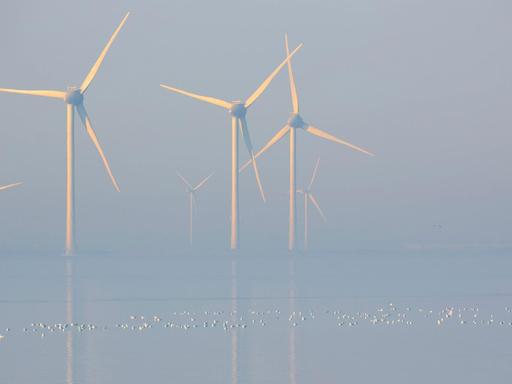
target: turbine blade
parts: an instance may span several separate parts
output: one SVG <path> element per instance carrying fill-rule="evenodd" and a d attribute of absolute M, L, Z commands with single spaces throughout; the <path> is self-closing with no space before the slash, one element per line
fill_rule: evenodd
<path fill-rule="evenodd" d="M 265 203 L 266 199 L 265 195 L 260 178 L 259 172 L 254 154 L 252 145 L 247 125 L 246 118 L 240 119 L 241 123 L 242 136 L 244 137 L 245 144 L 250 156 L 259 190 L 262 198 Z"/>
<path fill-rule="evenodd" d="M 190 191 L 194 190 L 193 189 L 193 188 L 183 175 L 181 175 L 178 171 L 176 172 L 179 178 L 180 178 Z"/>
<path fill-rule="evenodd" d="M 303 44 L 301 44 L 296 48 L 295 48 L 293 52 L 289 55 L 287 57 L 280 65 L 276 67 L 272 73 L 267 77 L 250 97 L 246 100 L 245 105 L 246 108 L 249 108 L 256 100 L 266 89 L 274 78 L 288 61 L 290 60 L 292 56 L 296 53 L 302 48 Z"/>
<path fill-rule="evenodd" d="M 22 90 L 16 89 L 0 88 L 0 92 L 10 93 L 21 94 L 36 96 L 40 96 L 54 98 L 63 100 L 66 94 L 65 92 L 53 90 Z"/>
<path fill-rule="evenodd" d="M 20 182 L 16 182 L 18 183 L 14 183 L 3 186 L 0 186 L 0 191 L 6 190 L 20 185 L 24 183 Z"/>
<path fill-rule="evenodd" d="M 288 68 L 289 79 L 291 96 L 292 101 L 293 111 L 295 113 L 299 113 L 299 105 L 297 91 L 296 87 L 295 80 L 292 68 L 292 61 L 288 60 L 287 64 Z M 285 36 L 285 41 L 286 53 L 288 57 L 290 55 L 288 41 L 288 37 L 286 33 Z"/>
<path fill-rule="evenodd" d="M 320 158 L 318 158 L 313 172 L 312 177 L 311 179 L 308 187 L 307 190 L 311 189 L 312 186 L 316 177 L 317 171 L 319 166 Z"/>
<path fill-rule="evenodd" d="M 334 142 L 344 145 L 353 149 L 371 156 L 375 156 L 374 154 L 364 149 L 354 145 L 346 141 L 340 139 L 328 133 L 310 125 L 305 130 L 309 132 L 309 133 L 328 140 Z"/>
<path fill-rule="evenodd" d="M 177 88 L 172 87 L 162 84 L 160 84 L 161 87 L 170 91 L 178 93 L 198 100 L 212 104 L 222 107 L 226 109 L 230 109 L 232 105 L 232 104 L 226 101 L 216 98 L 208 96 L 204 96 L 185 91 Z"/>
<path fill-rule="evenodd" d="M 94 144 L 102 160 L 108 174 L 113 184 L 113 185 L 117 192 L 121 192 L 115 178 L 112 173 L 109 163 L 102 149 L 98 139 L 95 132 L 92 127 L 89 117 L 83 104 L 76 105 L 76 107 L 81 120 L 85 127 L 88 134 L 90 138 Z"/>
<path fill-rule="evenodd" d="M 123 19 L 111 37 L 96 61 L 82 83 L 80 87 L 81 94 L 85 92 L 95 77 L 104 59 L 116 37 L 125 23 L 130 13 L 128 12 Z"/>
<path fill-rule="evenodd" d="M 314 196 L 310 193 L 308 193 L 308 196 L 310 200 L 316 208 L 318 212 L 322 218 L 324 222 L 327 222 L 327 220 L 318 203 Z"/>
<path fill-rule="evenodd" d="M 265 146 L 260 149 L 255 155 L 255 158 L 257 158 L 276 143 L 284 137 L 288 132 L 290 128 L 287 124 L 282 129 L 277 132 L 276 135 L 269 140 Z M 252 160 L 248 160 L 240 169 L 240 173 L 244 170 L 250 165 Z"/>
<path fill-rule="evenodd" d="M 192 189 L 195 191 L 202 187 L 214 174 L 214 172 L 212 173 L 201 181 L 195 188 Z"/>

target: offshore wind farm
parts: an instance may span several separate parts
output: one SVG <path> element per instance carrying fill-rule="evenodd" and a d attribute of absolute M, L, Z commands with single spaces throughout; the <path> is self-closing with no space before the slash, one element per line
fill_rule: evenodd
<path fill-rule="evenodd" d="M 239 147 L 238 143 L 239 131 L 243 139 L 247 150 L 250 157 L 257 184 L 263 201 L 266 200 L 257 165 L 247 123 L 246 116 L 248 109 L 264 92 L 282 68 L 288 63 L 291 58 L 303 45 L 299 45 L 292 53 L 287 52 L 286 58 L 281 64 L 277 66 L 251 95 L 244 101 L 237 100 L 230 102 L 208 96 L 203 96 L 172 87 L 162 84 L 160 86 L 165 89 L 205 102 L 221 107 L 229 111 L 231 118 L 231 221 L 230 248 L 235 251 L 239 246 L 239 240 L 238 236 L 239 228 L 239 189 L 238 185 L 239 153 Z"/>
<path fill-rule="evenodd" d="M 253 158 L 257 158 L 285 136 L 289 134 L 289 155 L 290 159 L 289 194 L 289 221 L 288 244 L 288 250 L 295 250 L 296 226 L 297 228 L 296 213 L 296 196 L 297 192 L 296 177 L 296 163 L 297 159 L 296 146 L 296 130 L 303 130 L 311 134 L 348 147 L 352 149 L 369 155 L 374 156 L 371 152 L 361 148 L 319 129 L 303 120 L 299 113 L 299 103 L 298 94 L 292 67 L 291 60 L 288 60 L 287 64 L 292 104 L 293 110 L 285 126 L 276 133 L 256 154 Z M 307 229 L 307 199 L 308 195 L 319 211 L 318 206 L 313 197 L 303 190 L 305 198 L 305 209 L 304 218 L 305 226 Z M 287 56 L 289 54 L 288 35 L 285 35 L 285 44 Z M 307 245 L 307 230 L 306 228 L 304 241 Z M 241 170 L 245 170 L 249 162 L 242 166 Z M 311 180 L 310 187 L 313 181 L 317 167 Z"/>
<path fill-rule="evenodd" d="M 511 179 L 508 174 L 512 89 L 512 56 L 506 48 L 512 29 L 508 18 L 512 5 L 476 1 L 422 2 L 336 1 L 180 2 L 138 1 L 39 2 L 23 0 L 5 5 L 0 15 L 0 87 L 0 164 L 0 383 L 137 383 L 144 382 L 277 383 L 356 382 L 431 383 L 435 381 L 506 383 L 511 374 L 508 336 L 512 328 Z M 65 103 L 66 115 L 55 112 L 55 100 Z"/>

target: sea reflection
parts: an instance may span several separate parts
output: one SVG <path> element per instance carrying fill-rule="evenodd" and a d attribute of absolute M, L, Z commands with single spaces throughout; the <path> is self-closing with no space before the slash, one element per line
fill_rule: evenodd
<path fill-rule="evenodd" d="M 364 383 L 378 378 L 378 372 L 413 374 L 415 361 L 432 359 L 453 377 L 461 372 L 463 361 L 445 360 L 456 353 L 469 354 L 468 360 L 492 363 L 500 373 L 510 372 L 509 366 L 492 356 L 507 351 L 506 337 L 512 328 L 512 307 L 508 269 L 509 259 L 494 259 L 493 274 L 503 273 L 504 279 L 490 288 L 487 280 L 467 271 L 448 295 L 445 281 L 442 293 L 426 291 L 432 285 L 422 284 L 423 271 L 407 281 L 384 263 L 379 269 L 392 276 L 384 287 L 367 286 L 371 280 L 362 278 L 354 270 L 368 267 L 363 261 L 317 261 L 302 255 L 284 255 L 280 258 L 254 261 L 239 255 L 223 255 L 222 259 L 212 261 L 206 258 L 130 260 L 88 257 L 18 260 L 12 261 L 0 271 L 0 335 L 0 384 L 22 383 L 81 384 L 158 382 L 163 381 L 226 383 L 284 383 L 313 382 L 320 378 L 325 382 L 336 382 L 338 377 L 364 377 Z M 361 370 L 362 356 L 367 356 L 376 370 Z M 424 370 L 422 383 L 434 382 L 430 370 Z M 461 267 L 455 260 L 449 272 L 452 277 Z M 388 294 L 407 286 L 407 295 Z M 487 346 L 492 346 L 498 352 L 481 352 Z M 459 295 L 461 289 L 479 293 Z M 477 382 L 476 378 L 468 376 L 466 382 Z M 417 266 L 409 266 L 410 271 L 417 271 Z M 381 354 L 383 346 L 389 353 Z M 405 347 L 396 344 L 398 338 Z"/>
<path fill-rule="evenodd" d="M 66 272 L 66 323 L 70 326 L 73 322 L 73 266 L 71 258 L 66 258 L 65 264 Z M 73 332 L 69 330 L 66 334 L 66 383 L 71 384 L 74 382 L 73 379 Z"/>
<path fill-rule="evenodd" d="M 288 367 L 289 375 L 288 373 L 289 384 L 296 384 L 296 330 L 294 326 L 289 326 L 288 361 Z M 289 261 L 289 311 L 291 317 L 296 311 L 296 306 L 295 299 L 296 295 L 295 284 L 295 261 L 292 256 Z"/>
<path fill-rule="evenodd" d="M 231 263 L 231 311 L 232 323 L 236 325 L 238 314 L 238 295 L 237 266 L 237 262 L 234 258 Z M 231 331 L 231 380 L 232 384 L 238 384 L 238 331 L 237 327 L 233 327 Z"/>

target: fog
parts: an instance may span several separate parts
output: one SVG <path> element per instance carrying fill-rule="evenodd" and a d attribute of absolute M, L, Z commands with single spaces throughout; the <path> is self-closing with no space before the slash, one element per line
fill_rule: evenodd
<path fill-rule="evenodd" d="M 17 1 L 4 4 L 0 15 L 1 53 L 0 87 L 58 89 L 80 84 L 126 11 L 133 12 L 111 49 L 84 101 L 122 191 L 116 194 L 83 128 L 76 122 L 76 185 L 78 245 L 83 252 L 124 252 L 140 250 L 168 254 L 187 247 L 187 195 L 176 173 L 177 169 L 194 183 L 215 170 L 215 175 L 198 195 L 195 230 L 196 248 L 222 250 L 228 247 L 230 138 L 229 115 L 221 109 L 160 89 L 160 82 L 228 100 L 245 99 L 284 57 L 284 33 L 288 32 L 292 48 L 303 41 L 304 47 L 293 60 L 303 118 L 316 126 L 376 153 L 374 159 L 313 136 L 298 133 L 298 186 L 307 183 L 317 157 L 322 159 L 314 191 L 329 221 L 325 225 L 315 211 L 310 213 L 310 244 L 313 249 L 334 251 L 426 248 L 439 250 L 510 249 L 512 180 L 506 166 L 512 160 L 509 148 L 511 117 L 510 110 L 512 69 L 510 3 L 505 1 L 448 1 L 279 1 L 238 2 L 100 1 Z M 64 239 L 65 146 L 65 105 L 57 100 L 0 93 L 2 139 L 0 144 L 1 184 L 23 180 L 24 185 L 0 195 L 2 252 L 62 252 Z M 262 204 L 251 169 L 240 176 L 241 249 L 285 250 L 287 242 L 288 145 L 282 141 L 260 158 L 259 166 L 269 202 Z M 259 149 L 286 121 L 291 110 L 287 75 L 284 69 L 247 115 L 254 146 Z M 302 205 L 298 202 L 299 234 L 302 230 Z M 248 158 L 245 148 L 241 147 L 241 162 Z"/>
<path fill-rule="evenodd" d="M 0 7 L 0 88 L 61 89 L 81 83 L 126 11 L 131 13 L 85 97 L 85 105 L 122 192 L 116 193 L 92 143 L 76 117 L 76 213 L 78 254 L 64 258 L 66 105 L 58 100 L 0 93 L 0 186 L 23 181 L 23 185 L 0 192 L 0 383 L 131 383 L 150 382 L 269 383 L 358 382 L 431 383 L 436 381 L 505 383 L 511 372 L 508 336 L 512 327 L 511 278 L 512 178 L 509 170 L 512 85 L 510 2 L 461 0 L 433 1 L 396 0 L 320 1 L 88 1 L 10 1 Z M 240 252 L 229 252 L 231 118 L 225 110 L 161 89 L 160 83 L 231 101 L 246 99 L 285 57 L 284 33 L 293 47 L 305 43 L 293 60 L 302 117 L 315 126 L 375 153 L 374 158 L 297 130 L 297 188 L 307 187 L 317 158 L 321 161 L 313 189 L 328 222 L 309 205 L 309 251 L 303 252 L 304 205 L 298 194 L 298 252 L 288 252 L 288 138 L 257 159 L 268 202 L 263 204 L 251 168 L 240 175 Z M 254 147 L 259 148 L 285 124 L 293 107 L 285 68 L 246 114 Z M 194 186 L 214 171 L 214 175 L 196 194 L 193 248 L 189 247 L 188 226 L 189 193 L 176 173 L 180 172 Z M 249 158 L 240 139 L 240 163 Z"/>

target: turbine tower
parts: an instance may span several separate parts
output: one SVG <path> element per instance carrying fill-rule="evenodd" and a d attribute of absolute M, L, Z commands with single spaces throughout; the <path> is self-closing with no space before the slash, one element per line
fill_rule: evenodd
<path fill-rule="evenodd" d="M 0 191 L 6 190 L 20 185 L 23 183 L 21 182 L 16 182 L 18 183 L 8 184 L 9 185 L 0 186 Z"/>
<path fill-rule="evenodd" d="M 288 71 L 293 111 L 284 127 L 280 130 L 256 153 L 255 158 L 257 158 L 263 153 L 288 134 L 290 138 L 289 160 L 290 164 L 289 187 L 289 229 L 288 246 L 289 250 L 294 250 L 296 241 L 296 228 L 297 224 L 296 217 L 296 159 L 297 155 L 296 146 L 296 131 L 304 131 L 311 134 L 348 147 L 363 153 L 373 156 L 373 154 L 365 150 L 346 141 L 336 137 L 304 121 L 299 113 L 299 104 L 298 97 L 291 61 L 290 59 L 288 62 Z M 289 52 L 287 35 L 285 35 L 285 46 L 287 54 Z M 249 161 L 240 168 L 241 172 L 249 165 Z"/>
<path fill-rule="evenodd" d="M 307 249 L 308 247 L 308 203 L 310 202 L 314 205 L 324 222 L 328 222 L 318 202 L 312 193 L 311 189 L 315 180 L 319 165 L 320 160 L 318 157 L 315 167 L 309 184 L 307 188 L 297 190 L 297 192 L 303 194 L 304 198 L 304 248 Z"/>
<path fill-rule="evenodd" d="M 239 165 L 238 131 L 240 130 L 251 159 L 248 163 L 252 163 L 259 190 L 263 200 L 266 201 L 260 178 L 246 119 L 246 113 L 250 106 L 259 98 L 282 68 L 302 46 L 301 43 L 290 55 L 287 51 L 287 58 L 278 66 L 274 70 L 249 97 L 244 101 L 239 100 L 231 102 L 225 101 L 221 99 L 196 94 L 162 84 L 159 85 L 165 89 L 177 93 L 208 103 L 221 107 L 229 111 L 231 118 L 231 130 L 232 134 L 231 153 L 232 170 L 231 191 L 231 227 L 230 246 L 233 251 L 239 247 L 238 228 L 239 223 L 238 202 L 238 171 Z"/>
<path fill-rule="evenodd" d="M 76 110 L 91 140 L 95 146 L 101 158 L 115 189 L 119 192 L 119 187 L 113 175 L 108 161 L 103 151 L 96 134 L 92 127 L 89 116 L 84 106 L 84 95 L 95 77 L 105 57 L 116 37 L 128 18 L 129 13 L 127 13 L 113 34 L 89 72 L 79 87 L 71 86 L 67 88 L 67 91 L 45 90 L 24 90 L 0 88 L 0 92 L 3 92 L 47 97 L 61 100 L 65 102 L 67 114 L 66 123 L 66 227 L 65 253 L 69 256 L 73 254 L 75 250 L 75 201 L 74 186 L 75 182 L 74 171 L 74 112 Z"/>
<path fill-rule="evenodd" d="M 189 243 L 192 247 L 193 237 L 193 214 L 194 204 L 196 201 L 195 193 L 213 176 L 213 173 L 206 177 L 199 183 L 194 187 L 188 182 L 184 176 L 177 172 L 178 177 L 182 180 L 186 187 L 189 197 Z"/>

